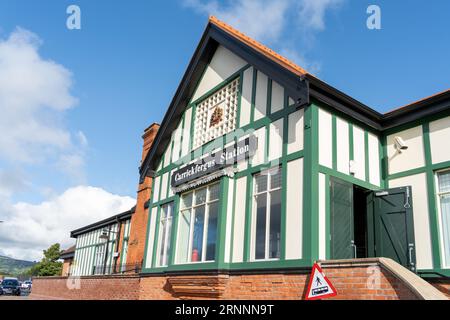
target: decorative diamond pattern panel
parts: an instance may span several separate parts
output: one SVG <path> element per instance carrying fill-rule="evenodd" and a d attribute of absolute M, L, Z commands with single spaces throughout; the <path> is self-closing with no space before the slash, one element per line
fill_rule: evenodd
<path fill-rule="evenodd" d="M 208 142 L 226 134 L 234 130 L 236 126 L 236 119 L 238 99 L 239 78 L 238 78 L 230 83 L 207 98 L 197 105 L 196 109 L 194 133 L 194 149 Z"/>

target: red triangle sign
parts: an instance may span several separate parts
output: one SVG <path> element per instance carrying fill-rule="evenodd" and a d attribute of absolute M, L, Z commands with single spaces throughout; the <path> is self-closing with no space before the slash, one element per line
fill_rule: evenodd
<path fill-rule="evenodd" d="M 337 295 L 337 291 L 326 276 L 324 275 L 322 270 L 316 262 L 313 266 L 308 286 L 306 300 L 313 300 L 326 298 L 335 296 Z"/>

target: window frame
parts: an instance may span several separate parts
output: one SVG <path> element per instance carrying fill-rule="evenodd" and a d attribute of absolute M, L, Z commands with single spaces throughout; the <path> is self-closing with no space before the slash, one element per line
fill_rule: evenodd
<path fill-rule="evenodd" d="M 210 208 L 211 204 L 217 203 L 220 204 L 221 185 L 220 181 L 214 181 L 214 182 L 201 186 L 195 189 L 185 192 L 179 196 L 180 200 L 180 204 L 178 212 L 178 218 L 175 255 L 175 264 L 180 265 L 187 264 L 210 263 L 216 261 L 216 257 L 212 260 L 206 260 L 208 230 L 209 228 Z M 205 206 L 204 219 L 204 224 L 202 238 L 202 254 L 199 261 L 192 261 L 192 253 L 193 239 L 196 209 L 202 206 Z M 190 212 L 189 234 L 187 252 L 188 252 L 187 261 L 182 262 L 178 260 L 179 241 L 181 217 L 182 213 L 188 211 Z M 194 204 L 196 193 L 206 188 L 206 201 L 199 204 Z M 191 193 L 192 195 L 192 202 L 190 207 L 182 207 L 182 197 Z M 218 197 L 213 200 L 209 200 L 210 188 L 215 185 L 218 185 Z M 220 209 L 220 205 L 217 218 L 219 220 Z M 217 237 L 215 245 L 217 250 Z"/>
<path fill-rule="evenodd" d="M 450 168 L 446 168 L 441 170 L 435 171 L 435 184 L 436 190 L 435 194 L 437 203 L 438 221 L 439 226 L 438 226 L 440 246 L 441 257 L 441 267 L 444 269 L 450 269 L 450 261 L 446 261 L 445 248 L 446 250 L 445 243 L 444 232 L 444 228 L 442 219 L 441 198 L 446 195 L 450 195 L 450 191 L 441 192 L 439 182 L 439 175 L 448 173 L 450 175 Z M 450 243 L 447 245 L 450 246 Z"/>
<path fill-rule="evenodd" d="M 174 203 L 175 202 L 171 201 L 160 206 L 160 211 L 158 223 L 159 224 L 157 241 L 158 241 L 156 256 L 156 260 L 155 263 L 156 267 L 168 267 L 171 254 L 170 250 L 172 249 L 171 236 L 173 230 L 174 212 Z M 169 208 L 168 213 L 162 220 L 162 213 L 165 207 Z M 164 244 L 163 259 L 161 264 L 161 249 Z M 165 230 L 164 237 L 164 241 L 161 241 L 162 235 Z M 165 221 L 164 228 L 162 228 L 162 222 Z M 168 242 L 171 246 L 167 249 Z"/>
<path fill-rule="evenodd" d="M 269 258 L 270 250 L 270 228 L 271 206 L 272 193 L 275 191 L 279 191 L 282 192 L 283 182 L 283 176 L 281 164 L 280 166 L 268 169 L 257 173 L 252 175 L 253 183 L 252 193 L 251 232 L 250 261 L 254 262 L 265 261 L 277 261 L 281 260 L 281 256 L 278 258 Z M 261 259 L 256 259 L 256 231 L 257 209 L 257 202 L 256 197 L 261 195 L 266 193 L 266 215 L 265 224 L 266 228 L 265 237 L 265 257 Z M 258 176 L 262 176 L 266 176 L 267 182 L 267 186 L 265 191 L 260 192 L 256 192 L 257 185 L 256 180 Z M 281 176 L 281 182 L 279 187 L 272 188 L 271 184 L 271 173 L 277 171 L 278 171 Z M 281 241 L 281 224 L 280 226 L 280 243 Z M 280 209 L 280 220 L 282 217 L 282 213 Z M 281 247 L 279 252 L 281 253 Z"/>

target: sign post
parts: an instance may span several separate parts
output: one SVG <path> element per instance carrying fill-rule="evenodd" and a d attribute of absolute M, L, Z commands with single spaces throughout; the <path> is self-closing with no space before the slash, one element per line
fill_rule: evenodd
<path fill-rule="evenodd" d="M 306 300 L 314 300 L 332 297 L 337 295 L 337 291 L 327 277 L 324 275 L 322 270 L 316 262 L 313 266 L 307 290 Z"/>

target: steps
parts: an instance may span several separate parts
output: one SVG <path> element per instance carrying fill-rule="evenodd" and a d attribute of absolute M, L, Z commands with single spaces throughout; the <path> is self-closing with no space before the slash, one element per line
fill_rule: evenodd
<path fill-rule="evenodd" d="M 432 285 L 417 275 L 391 259 L 387 258 L 367 258 L 365 259 L 333 260 L 326 260 L 318 261 L 324 272 L 334 285 L 338 291 L 337 299 L 390 299 L 394 298 L 410 300 L 416 299 L 421 300 L 448 300 L 446 296 Z"/>

